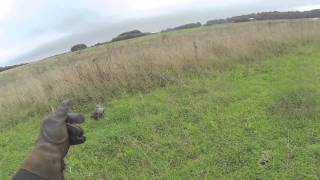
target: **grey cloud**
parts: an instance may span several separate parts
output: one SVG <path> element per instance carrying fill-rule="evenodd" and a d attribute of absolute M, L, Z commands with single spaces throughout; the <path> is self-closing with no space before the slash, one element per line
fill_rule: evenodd
<path fill-rule="evenodd" d="M 196 22 L 204 22 L 211 19 L 222 18 L 238 15 L 262 11 L 283 10 L 288 10 L 293 7 L 320 2 L 320 0 L 306 0 L 302 2 L 297 0 L 285 0 L 283 1 L 271 1 L 267 2 L 258 1 L 247 6 L 246 5 L 238 6 L 231 5 L 226 8 L 219 9 L 218 7 L 207 7 L 203 5 L 195 5 L 196 8 L 189 9 L 182 12 L 175 12 L 156 17 L 151 17 L 137 18 L 125 21 L 115 22 L 118 18 L 114 16 L 102 16 L 102 15 L 89 10 L 74 10 L 76 11 L 66 13 L 53 22 L 47 23 L 43 27 L 33 31 L 34 35 L 40 33 L 44 33 L 49 30 L 52 30 L 69 34 L 63 38 L 49 43 L 41 45 L 41 47 L 35 47 L 35 49 L 10 61 L 11 64 L 22 62 L 38 60 L 45 57 L 69 51 L 70 47 L 75 44 L 84 43 L 91 45 L 95 44 L 95 43 L 108 41 L 120 33 L 134 29 L 139 29 L 143 31 L 155 32 L 164 29 L 187 23 Z"/>

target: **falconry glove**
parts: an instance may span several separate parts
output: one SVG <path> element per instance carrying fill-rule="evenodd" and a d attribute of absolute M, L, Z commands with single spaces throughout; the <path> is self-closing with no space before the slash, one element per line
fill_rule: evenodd
<path fill-rule="evenodd" d="M 30 155 L 26 159 L 22 165 L 21 168 L 13 178 L 15 180 L 25 179 L 26 175 L 22 176 L 29 173 L 33 176 L 39 177 L 39 179 L 60 180 L 64 180 L 64 176 L 63 172 L 65 167 L 64 160 L 65 156 L 66 156 L 71 145 L 81 144 L 85 142 L 85 138 L 83 135 L 83 131 L 78 124 L 84 123 L 84 116 L 79 114 L 73 113 L 68 113 L 69 107 L 69 101 L 67 100 L 61 103 L 53 114 L 47 117 L 43 122 L 41 127 L 39 136 Z"/>

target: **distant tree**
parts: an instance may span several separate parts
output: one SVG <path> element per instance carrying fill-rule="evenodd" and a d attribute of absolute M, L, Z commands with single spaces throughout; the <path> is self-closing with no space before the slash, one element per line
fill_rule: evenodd
<path fill-rule="evenodd" d="M 206 22 L 205 26 L 209 26 L 217 24 L 220 24 L 227 23 L 227 20 L 225 19 L 218 19 L 214 20 L 210 20 Z"/>
<path fill-rule="evenodd" d="M 112 42 L 120 41 L 123 40 L 135 38 L 140 37 L 151 34 L 152 33 L 142 33 L 142 32 L 138 30 L 135 30 L 131 31 L 122 33 L 116 37 L 112 39 Z"/>
<path fill-rule="evenodd" d="M 78 45 L 74 45 L 71 49 L 71 52 L 79 51 L 80 50 L 85 49 L 88 47 L 84 44 L 76 44 Z"/>
<path fill-rule="evenodd" d="M 198 23 L 192 23 L 183 25 L 173 28 L 175 30 L 187 29 L 201 27 L 202 26 L 200 22 L 196 22 Z"/>
<path fill-rule="evenodd" d="M 178 30 L 187 29 L 200 27 L 203 25 L 199 22 L 195 23 L 191 23 L 179 26 L 172 28 L 168 28 L 164 30 L 160 31 L 162 32 L 166 32 Z"/>

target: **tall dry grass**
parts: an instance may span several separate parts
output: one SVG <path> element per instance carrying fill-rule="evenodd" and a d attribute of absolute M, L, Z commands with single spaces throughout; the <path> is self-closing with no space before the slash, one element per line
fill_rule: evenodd
<path fill-rule="evenodd" d="M 84 103 L 88 101 L 98 101 L 104 98 L 114 97 L 125 92 L 130 92 L 138 90 L 147 90 L 154 87 L 176 82 L 183 78 L 188 72 L 197 73 L 213 68 L 219 68 L 238 61 L 244 62 L 263 59 L 266 55 L 282 53 L 293 47 L 306 43 L 318 41 L 320 37 L 320 22 L 308 20 L 293 21 L 255 22 L 251 23 L 229 24 L 168 33 L 162 33 L 147 37 L 92 48 L 82 51 L 53 57 L 12 70 L 0 73 L 0 114 L 10 113 L 14 110 L 24 109 L 31 106 L 46 105 L 58 101 L 66 97 L 71 97 Z M 0 124 L 7 119 L 0 118 Z"/>

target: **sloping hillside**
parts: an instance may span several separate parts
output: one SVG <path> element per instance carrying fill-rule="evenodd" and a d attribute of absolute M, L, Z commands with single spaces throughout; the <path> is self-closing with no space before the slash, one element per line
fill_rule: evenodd
<path fill-rule="evenodd" d="M 270 55 L 278 55 L 302 44 L 319 40 L 320 21 L 297 20 L 293 21 L 283 21 L 248 23 L 220 25 L 166 33 L 161 33 L 132 40 L 118 42 L 90 48 L 84 50 L 52 57 L 39 62 L 33 63 L 8 71 L 0 73 L 0 111 L 4 120 L 0 119 L 0 127 L 9 127 L 12 121 L 18 122 L 20 118 L 13 117 L 13 114 L 18 116 L 17 112 L 12 113 L 12 109 L 22 109 L 21 114 L 32 113 L 35 107 L 30 108 L 30 103 L 42 110 L 47 108 L 49 104 L 54 104 L 67 97 L 71 97 L 83 105 L 119 97 L 128 93 L 145 92 L 157 87 L 162 87 L 169 84 L 176 84 L 183 80 L 185 76 L 196 74 L 240 62 L 245 63 L 254 60 L 258 60 Z"/>
<path fill-rule="evenodd" d="M 143 178 L 170 179 L 180 178 L 193 179 L 236 179 L 317 179 L 320 175 L 319 165 L 320 155 L 320 129 L 318 121 L 320 88 L 319 76 L 320 60 L 320 47 L 307 46 L 280 57 L 270 58 L 262 63 L 258 62 L 233 66 L 224 72 L 212 72 L 200 77 L 193 77 L 187 83 L 165 87 L 146 94 L 135 95 L 104 103 L 108 112 L 105 118 L 98 122 L 89 120 L 84 124 L 88 140 L 85 144 L 71 149 L 70 154 L 67 159 L 68 166 L 66 170 L 68 179 L 139 179 Z M 38 122 L 40 117 L 36 115 L 25 123 L 21 123 L 11 130 L 3 131 L 0 136 L 0 170 L 1 179 L 6 179 L 12 175 L 30 149 L 38 131 Z"/>
<path fill-rule="evenodd" d="M 7 179 L 12 176 L 24 158 L 31 149 L 38 132 L 41 120 L 57 102 L 66 97 L 73 97 L 74 101 L 73 111 L 80 111 L 86 114 L 88 120 L 84 125 L 87 138 L 87 143 L 71 149 L 67 162 L 66 174 L 68 179 L 224 179 L 317 179 L 320 175 L 320 129 L 318 119 L 320 103 L 319 76 L 320 60 L 320 22 L 306 20 L 231 24 L 160 34 L 98 47 L 54 57 L 38 62 L 0 73 L 0 114 L 0 179 Z M 106 108 L 106 116 L 100 121 L 94 121 L 88 118 L 96 102 L 102 103 Z"/>

